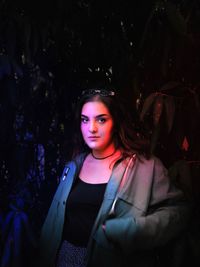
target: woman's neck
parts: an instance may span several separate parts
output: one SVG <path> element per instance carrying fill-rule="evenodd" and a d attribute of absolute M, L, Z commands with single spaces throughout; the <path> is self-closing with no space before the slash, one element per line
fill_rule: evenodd
<path fill-rule="evenodd" d="M 94 159 L 98 160 L 102 160 L 112 157 L 116 152 L 116 150 L 114 150 L 114 151 L 106 155 L 106 152 L 103 156 L 103 154 L 96 156 L 92 150 L 91 153 L 91 154 Z"/>
<path fill-rule="evenodd" d="M 111 157 L 114 156 L 117 150 L 114 145 L 110 145 L 110 146 L 103 150 L 99 150 L 93 149 L 91 152 L 92 157 L 97 160 L 103 160 Z"/>

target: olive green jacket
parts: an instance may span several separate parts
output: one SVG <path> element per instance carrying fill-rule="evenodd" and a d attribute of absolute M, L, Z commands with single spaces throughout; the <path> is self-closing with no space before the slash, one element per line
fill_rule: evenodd
<path fill-rule="evenodd" d="M 87 265 L 91 267 L 105 266 L 112 267 L 120 267 L 131 266 L 130 261 L 134 266 L 151 266 L 150 261 L 154 262 L 153 252 L 156 248 L 164 245 L 175 237 L 183 230 L 187 223 L 188 213 L 188 208 L 184 201 L 182 192 L 171 185 L 166 170 L 160 160 L 153 156 L 151 159 L 147 160 L 143 158 L 139 160 L 138 158 L 127 167 L 128 160 L 122 160 L 115 163 L 110 179 L 107 185 L 102 204 L 92 230 L 88 246 Z M 78 175 L 86 154 L 82 154 L 74 160 L 68 163 L 65 167 L 57 190 L 55 194 L 47 216 L 41 231 L 39 264 L 37 261 L 37 266 L 47 267 L 51 267 L 55 266 L 55 260 L 62 239 L 62 235 L 65 216 L 65 207 L 68 195 L 72 185 Z M 120 187 L 120 183 L 123 177 L 126 171 L 126 179 L 123 187 Z M 112 208 L 113 214 L 109 215 Z"/>

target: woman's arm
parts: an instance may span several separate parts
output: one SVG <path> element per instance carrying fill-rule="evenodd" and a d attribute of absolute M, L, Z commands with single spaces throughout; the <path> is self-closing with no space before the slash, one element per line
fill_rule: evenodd
<path fill-rule="evenodd" d="M 151 195 L 147 212 L 144 216 L 136 217 L 134 215 L 125 217 L 108 219 L 105 223 L 104 230 L 106 237 L 112 242 L 127 252 L 136 249 L 147 249 L 163 245 L 180 234 L 187 224 L 190 212 L 189 205 L 184 198 L 183 193 L 171 184 L 166 170 L 162 164 L 157 158 L 155 161 L 151 191 Z"/>

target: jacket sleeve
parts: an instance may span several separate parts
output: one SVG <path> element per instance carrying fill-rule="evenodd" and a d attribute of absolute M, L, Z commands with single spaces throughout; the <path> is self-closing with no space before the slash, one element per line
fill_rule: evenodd
<path fill-rule="evenodd" d="M 66 192 L 66 182 L 69 183 L 68 180 L 71 180 L 68 174 L 69 168 L 70 167 L 66 166 L 61 177 L 60 182 L 56 191 L 53 197 L 53 199 L 42 227 L 39 240 L 38 253 L 38 257 L 34 258 L 35 263 L 32 265 L 37 267 L 44 266 L 53 267 L 54 265 L 56 254 L 61 240 L 62 230 L 64 222 L 65 205 L 64 196 Z"/>
<path fill-rule="evenodd" d="M 186 227 L 190 212 L 189 206 L 183 196 L 183 193 L 171 184 L 166 170 L 162 164 L 157 158 L 155 160 L 152 183 L 151 186 L 151 191 L 148 208 L 146 214 L 136 217 L 134 215 L 120 218 L 113 218 L 106 221 L 105 226 L 105 234 L 109 240 L 115 243 L 127 252 L 128 252 L 134 249 L 151 249 L 165 244 L 177 236 Z"/>

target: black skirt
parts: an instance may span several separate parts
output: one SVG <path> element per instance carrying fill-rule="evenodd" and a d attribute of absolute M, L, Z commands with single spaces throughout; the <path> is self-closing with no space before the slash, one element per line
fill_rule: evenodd
<path fill-rule="evenodd" d="M 76 246 L 72 244 L 65 240 L 64 240 L 59 251 L 58 256 L 56 267 L 85 267 L 86 265 L 85 259 L 86 255 L 86 251 L 87 251 L 85 247 L 82 247 Z"/>

